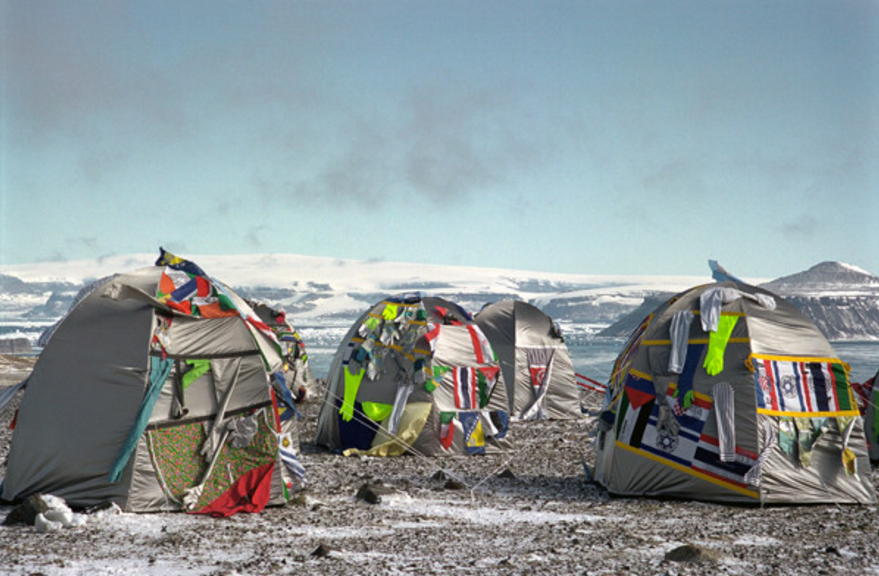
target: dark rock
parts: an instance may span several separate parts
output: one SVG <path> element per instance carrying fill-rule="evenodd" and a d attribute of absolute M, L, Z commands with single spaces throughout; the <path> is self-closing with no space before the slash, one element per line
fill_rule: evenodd
<path fill-rule="evenodd" d="M 38 514 L 46 512 L 49 508 L 38 493 L 29 497 L 23 502 L 11 511 L 4 520 L 3 525 L 25 524 L 33 526 Z"/>
<path fill-rule="evenodd" d="M 715 562 L 721 558 L 718 552 L 693 544 L 686 544 L 671 550 L 665 554 L 665 560 L 669 561 L 680 562 L 698 563 L 705 562 Z"/>
<path fill-rule="evenodd" d="M 506 468 L 496 476 L 499 478 L 515 480 L 516 478 L 515 474 L 508 468 Z"/>
<path fill-rule="evenodd" d="M 461 482 L 453 479 L 449 479 L 444 483 L 444 488 L 448 490 L 462 490 L 467 487 Z"/>
<path fill-rule="evenodd" d="M 329 546 L 324 543 L 320 543 L 316 549 L 310 553 L 312 557 L 326 557 L 330 555 L 334 550 L 333 548 Z"/>
<path fill-rule="evenodd" d="M 376 483 L 367 482 L 360 487 L 357 493 L 356 497 L 371 504 L 379 504 L 381 501 L 381 496 L 393 493 L 394 491 L 392 488 Z"/>

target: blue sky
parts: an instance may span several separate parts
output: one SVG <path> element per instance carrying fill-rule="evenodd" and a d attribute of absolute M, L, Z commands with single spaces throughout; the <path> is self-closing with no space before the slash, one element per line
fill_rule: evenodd
<path fill-rule="evenodd" d="M 0 165 L 0 264 L 78 259 L 168 249 L 182 254 L 277 253 L 594 274 L 706 274 L 708 257 L 745 277 L 778 277 L 826 260 L 841 260 L 879 274 L 879 1 L 743 0 L 330 1 L 0 1 L 0 7 L 2 130 Z"/>

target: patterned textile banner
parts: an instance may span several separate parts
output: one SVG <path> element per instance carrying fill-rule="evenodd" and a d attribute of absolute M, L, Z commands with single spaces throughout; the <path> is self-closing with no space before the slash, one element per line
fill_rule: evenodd
<path fill-rule="evenodd" d="M 771 415 L 797 416 L 796 415 L 816 416 L 859 415 L 859 410 L 851 390 L 844 365 L 839 360 L 799 358 L 769 358 L 755 355 L 753 359 L 756 396 L 759 412 Z"/>

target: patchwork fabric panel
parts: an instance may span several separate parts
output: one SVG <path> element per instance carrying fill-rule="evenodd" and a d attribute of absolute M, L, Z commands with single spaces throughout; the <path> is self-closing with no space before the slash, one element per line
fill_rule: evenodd
<path fill-rule="evenodd" d="M 676 395 L 677 387 L 671 383 L 664 398 L 649 393 L 648 387 L 634 375 L 630 374 L 625 393 L 620 400 L 623 413 L 618 420 L 617 435 L 617 445 L 654 461 L 717 484 L 751 495 L 756 496 L 747 486 L 744 476 L 756 463 L 757 455 L 737 447 L 734 462 L 720 462 L 718 439 L 703 433 L 705 423 L 712 413 L 713 401 L 711 397 L 700 393 L 694 393 L 692 403 L 685 409 L 682 404 L 682 393 Z"/>
<path fill-rule="evenodd" d="M 755 355 L 753 360 L 755 389 L 759 412 L 770 415 L 801 416 L 817 416 L 859 415 L 859 411 L 850 386 L 844 365 L 839 360 L 796 358 L 792 359 L 760 357 Z"/>
<path fill-rule="evenodd" d="M 172 427 L 147 431 L 152 460 L 166 495 L 171 501 L 182 502 L 185 489 L 198 485 L 203 479 L 209 462 L 200 453 L 205 440 L 203 423 L 195 422 Z M 234 482 L 246 473 L 262 466 L 273 463 L 278 450 L 277 437 L 269 425 L 266 409 L 259 413 L 257 429 L 249 445 L 242 448 L 234 448 L 228 441 L 224 444 L 195 509 L 200 509 L 215 500 L 230 488 Z"/>

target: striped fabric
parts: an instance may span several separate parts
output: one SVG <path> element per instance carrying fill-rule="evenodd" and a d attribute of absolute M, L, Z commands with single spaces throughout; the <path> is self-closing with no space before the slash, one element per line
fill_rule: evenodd
<path fill-rule="evenodd" d="M 475 370 L 471 367 L 456 367 L 454 370 L 454 396 L 456 408 L 460 409 L 471 410 L 477 408 L 476 383 Z"/>
<path fill-rule="evenodd" d="M 859 411 L 851 390 L 844 365 L 839 360 L 799 358 L 784 359 L 754 356 L 756 394 L 759 412 L 771 415 L 787 415 L 794 416 L 798 414 L 812 416 L 819 415 L 832 416 L 848 414 L 857 415 Z"/>
<path fill-rule="evenodd" d="M 735 398 L 734 388 L 727 382 L 720 382 L 715 385 L 712 392 L 713 397 L 717 429 L 719 456 L 721 462 L 731 462 L 735 460 L 735 412 L 734 408 Z"/>

